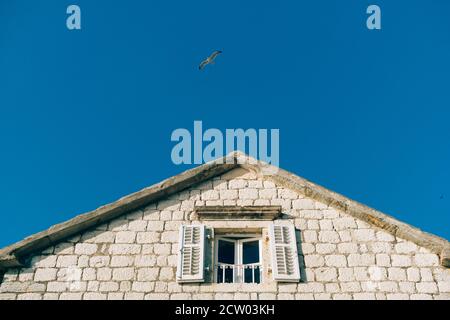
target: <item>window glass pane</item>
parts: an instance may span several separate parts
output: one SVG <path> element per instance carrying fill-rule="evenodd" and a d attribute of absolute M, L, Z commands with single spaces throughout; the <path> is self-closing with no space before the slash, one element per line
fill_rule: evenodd
<path fill-rule="evenodd" d="M 236 243 L 227 241 L 219 240 L 218 243 L 218 262 L 221 263 L 234 264 L 235 262 L 235 244 Z"/>
<path fill-rule="evenodd" d="M 256 240 L 255 241 L 243 242 L 243 264 L 258 263 L 259 261 L 259 242 L 260 241 Z"/>
<path fill-rule="evenodd" d="M 246 266 L 248 267 L 244 269 L 244 282 L 247 283 L 260 283 L 260 267 L 258 266 Z"/>
<path fill-rule="evenodd" d="M 234 270 L 232 266 L 222 265 L 220 265 L 217 270 L 217 282 L 220 283 L 233 283 L 234 281 Z M 224 279 L 225 277 L 225 281 Z"/>

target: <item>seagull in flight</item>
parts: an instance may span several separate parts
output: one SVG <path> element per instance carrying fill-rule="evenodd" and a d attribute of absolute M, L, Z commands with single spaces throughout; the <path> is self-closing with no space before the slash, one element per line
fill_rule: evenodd
<path fill-rule="evenodd" d="M 203 61 L 201 63 L 199 66 L 199 70 L 202 70 L 206 65 L 210 64 L 214 64 L 214 61 L 217 56 L 223 52 L 219 50 L 216 50 L 207 58 Z"/>

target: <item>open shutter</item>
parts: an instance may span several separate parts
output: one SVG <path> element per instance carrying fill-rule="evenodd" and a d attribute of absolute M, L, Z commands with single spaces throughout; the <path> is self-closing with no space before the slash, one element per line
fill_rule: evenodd
<path fill-rule="evenodd" d="M 298 255 L 295 232 L 295 229 L 293 225 L 270 225 L 269 233 L 272 261 L 272 272 L 274 281 L 287 282 L 298 282 L 300 278 Z"/>
<path fill-rule="evenodd" d="M 204 282 L 204 251 L 205 225 L 183 225 L 180 227 L 179 242 L 179 251 L 178 258 L 177 279 L 178 282 Z"/>

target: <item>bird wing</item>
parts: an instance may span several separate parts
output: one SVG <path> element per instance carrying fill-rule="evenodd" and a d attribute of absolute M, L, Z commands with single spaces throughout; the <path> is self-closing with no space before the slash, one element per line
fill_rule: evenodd
<path fill-rule="evenodd" d="M 213 52 L 209 58 L 210 60 L 214 60 L 218 55 L 222 53 L 222 51 L 218 50 L 217 50 Z"/>
<path fill-rule="evenodd" d="M 208 60 L 204 60 L 204 62 L 203 60 L 199 66 L 199 70 L 201 70 L 208 64 Z"/>

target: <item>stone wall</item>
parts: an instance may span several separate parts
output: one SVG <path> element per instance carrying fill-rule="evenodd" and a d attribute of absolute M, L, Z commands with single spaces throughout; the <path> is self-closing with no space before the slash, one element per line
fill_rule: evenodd
<path fill-rule="evenodd" d="M 261 180 L 253 173 L 238 169 L 151 205 L 71 238 L 30 258 L 29 268 L 7 270 L 0 286 L 0 299 L 230 299 L 450 299 L 450 270 L 440 266 L 438 256 L 423 248 L 419 248 L 415 244 L 393 236 L 345 214 L 286 188 L 276 186 L 273 182 Z M 193 212 L 194 205 L 281 205 L 283 209 L 283 219 L 292 219 L 298 231 L 297 236 L 302 278 L 301 283 L 276 283 L 272 281 L 267 267 L 270 263 L 267 242 L 263 247 L 263 284 L 214 284 L 209 281 L 203 284 L 177 284 L 175 280 L 178 244 L 178 228 L 183 223 L 198 223 Z M 251 221 L 245 222 L 215 221 L 205 224 L 211 227 L 233 226 L 262 227 L 264 236 L 267 231 L 265 222 Z"/>

